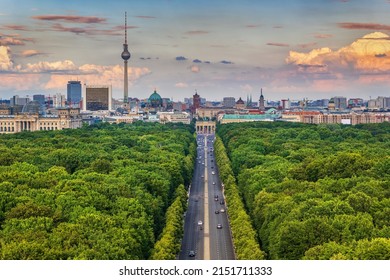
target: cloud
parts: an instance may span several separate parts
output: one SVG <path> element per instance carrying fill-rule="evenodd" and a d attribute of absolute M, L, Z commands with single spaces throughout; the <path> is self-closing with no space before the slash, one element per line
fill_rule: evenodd
<path fill-rule="evenodd" d="M 351 70 L 355 71 L 356 74 L 369 73 L 373 74 L 377 73 L 390 72 L 390 37 L 386 34 L 379 32 L 376 32 L 365 35 L 364 37 L 358 39 L 349 45 L 334 51 L 329 48 L 314 49 L 307 53 L 290 51 L 285 63 L 296 65 L 301 69 L 309 69 L 315 73 L 316 68 L 320 72 L 324 72 L 324 69 L 337 73 L 337 72 L 341 73 L 345 72 L 352 73 Z"/>
<path fill-rule="evenodd" d="M 270 42 L 265 45 L 267 45 L 271 46 L 284 47 L 289 47 L 289 44 L 283 43 L 276 43 Z"/>
<path fill-rule="evenodd" d="M 180 83 L 176 83 L 175 86 L 177 88 L 188 88 L 189 87 L 187 83 L 179 82 Z"/>
<path fill-rule="evenodd" d="M 202 63 L 202 61 L 198 59 L 194 59 L 193 62 L 194 63 Z"/>
<path fill-rule="evenodd" d="M 251 85 L 247 84 L 243 85 L 242 85 L 239 87 L 243 90 L 242 91 L 249 93 L 253 91 L 253 87 Z"/>
<path fill-rule="evenodd" d="M 316 46 L 317 44 L 316 42 L 312 42 L 310 43 L 298 44 L 298 47 L 305 49 L 308 48 L 312 48 Z"/>
<path fill-rule="evenodd" d="M 110 66 L 106 66 L 90 64 L 86 64 L 79 67 L 77 72 L 78 77 L 83 83 L 90 84 L 108 84 L 112 85 L 114 89 L 123 89 L 123 66 L 119 65 Z M 75 74 L 70 75 L 66 75 L 52 74 L 49 80 L 45 85 L 45 89 L 59 89 L 64 88 L 68 81 L 74 78 Z M 133 85 L 135 81 L 143 76 L 151 73 L 150 69 L 145 67 L 141 68 L 137 67 L 129 67 L 128 70 L 129 86 Z"/>
<path fill-rule="evenodd" d="M 373 30 L 390 31 L 390 25 L 386 25 L 374 23 L 364 23 L 348 22 L 344 22 L 342 23 L 338 23 L 338 26 L 345 29 L 349 29 L 366 30 Z"/>
<path fill-rule="evenodd" d="M 41 20 L 46 21 L 62 21 L 76 23 L 88 23 L 86 24 L 95 23 L 105 23 L 107 19 L 91 16 L 81 16 L 61 15 L 40 15 L 38 16 L 32 16 L 33 19 Z"/>
<path fill-rule="evenodd" d="M 200 71 L 200 67 L 195 65 L 192 65 L 190 68 L 191 72 L 195 73 L 199 73 Z"/>
<path fill-rule="evenodd" d="M 154 16 L 140 15 L 136 16 L 133 16 L 137 18 L 149 19 L 153 19 L 157 18 Z"/>
<path fill-rule="evenodd" d="M 223 60 L 219 62 L 222 64 L 235 64 L 233 62 L 225 60 Z"/>
<path fill-rule="evenodd" d="M 21 55 L 23 57 L 30 57 L 40 55 L 44 55 L 45 53 L 40 52 L 36 50 L 26 50 L 22 52 Z"/>
<path fill-rule="evenodd" d="M 62 72 L 76 72 L 77 68 L 73 62 L 69 60 L 63 60 L 65 61 L 47 62 L 40 62 L 32 64 L 28 63 L 26 67 L 27 68 L 22 69 L 22 72 L 35 73 L 41 73 Z"/>
<path fill-rule="evenodd" d="M 175 58 L 177 62 L 178 61 L 183 61 L 187 60 L 187 58 L 183 56 L 179 56 Z"/>
<path fill-rule="evenodd" d="M 330 38 L 334 36 L 330 34 L 315 34 L 314 37 L 320 39 Z"/>
<path fill-rule="evenodd" d="M 194 31 L 189 31 L 185 32 L 185 34 L 190 35 L 199 35 L 206 34 L 210 33 L 208 31 L 200 30 L 192 30 Z"/>
<path fill-rule="evenodd" d="M 37 88 L 42 88 L 42 83 L 40 80 L 40 76 L 35 74 L 6 73 L 1 75 L 0 84 L 0 88 L 4 90 L 31 90 L 32 88 L 36 89 Z"/>
<path fill-rule="evenodd" d="M 52 30 L 62 32 L 68 32 L 73 33 L 77 35 L 83 34 L 90 35 L 99 35 L 112 36 L 110 35 L 117 36 L 121 36 L 123 35 L 121 31 L 125 29 L 125 26 L 118 26 L 114 27 L 111 29 L 107 30 L 99 29 L 88 27 L 89 28 L 79 27 L 66 27 L 61 24 L 57 23 L 56 23 L 51 26 Z M 127 29 L 138 28 L 137 26 L 127 26 Z"/>
<path fill-rule="evenodd" d="M 25 31 L 29 31 L 28 27 L 27 27 L 23 25 L 4 25 L 4 29 L 13 30 Z"/>
<path fill-rule="evenodd" d="M 11 51 L 9 47 L 5 46 L 0 46 L 0 71 L 9 71 L 13 70 L 13 62 L 11 59 Z"/>
<path fill-rule="evenodd" d="M 0 36 L 0 45 L 5 46 L 12 46 L 21 45 L 25 45 L 25 44 L 21 39 L 17 39 L 12 37 L 4 37 Z"/>

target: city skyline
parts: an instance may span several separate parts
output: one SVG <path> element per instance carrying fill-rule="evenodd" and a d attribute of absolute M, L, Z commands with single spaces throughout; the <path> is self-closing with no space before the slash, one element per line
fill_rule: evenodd
<path fill-rule="evenodd" d="M 66 95 L 67 81 L 77 80 L 87 84 L 110 84 L 113 88 L 113 98 L 123 98 L 123 61 L 121 57 L 125 32 L 123 14 L 127 11 L 127 34 L 129 50 L 132 55 L 129 61 L 129 97 L 147 98 L 155 88 L 162 96 L 180 100 L 191 96 L 197 91 L 201 97 L 211 100 L 221 100 L 224 96 L 245 97 L 251 94 L 255 102 L 259 99 L 261 87 L 266 100 L 309 98 L 313 99 L 330 98 L 334 96 L 358 97 L 366 99 L 379 96 L 389 96 L 390 88 L 390 1 L 386 0 L 364 1 L 333 0 L 329 1 L 275 1 L 271 3 L 259 1 L 196 1 L 133 1 L 113 1 L 108 8 L 104 1 L 68 1 L 61 3 L 50 1 L 23 0 L 16 3 L 10 0 L 2 0 L 2 11 L 0 15 L 0 98 L 7 99 L 14 95 L 53 94 L 59 92 Z"/>

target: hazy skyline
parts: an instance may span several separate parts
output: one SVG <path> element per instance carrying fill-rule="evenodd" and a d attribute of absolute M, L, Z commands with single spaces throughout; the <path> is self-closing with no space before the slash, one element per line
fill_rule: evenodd
<path fill-rule="evenodd" d="M 390 0 L 360 1 L 337 0 L 299 1 L 177 1 L 126 1 L 122 0 L 104 1 L 96 0 L 74 1 L 0 0 L 0 98 L 7 99 L 13 95 L 66 93 L 67 80 L 77 80 L 89 84 L 112 84 L 114 98 L 123 98 L 123 61 L 120 56 L 123 49 L 124 37 L 124 11 L 128 13 L 128 43 L 131 56 L 129 63 L 129 97 L 147 98 L 156 87 L 161 96 L 180 100 L 191 96 L 196 91 L 209 100 L 220 100 L 224 96 L 243 97 L 251 94 L 253 101 L 257 100 L 262 87 L 265 99 L 274 100 L 284 98 L 298 99 L 304 97 L 311 99 L 328 98 L 339 95 L 365 98 L 390 95 Z"/>

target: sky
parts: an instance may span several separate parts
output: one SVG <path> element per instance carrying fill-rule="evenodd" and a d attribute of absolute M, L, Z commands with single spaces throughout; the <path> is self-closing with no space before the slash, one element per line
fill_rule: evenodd
<path fill-rule="evenodd" d="M 390 95 L 390 0 L 319 0 L 307 1 L 215 0 L 211 1 L 161 0 L 113 0 L 109 1 L 93 0 L 0 0 L 0 99 L 7 99 L 15 95 L 53 94 L 58 93 L 66 94 L 66 85 L 69 80 L 80 80 L 83 84 L 98 85 L 112 85 L 114 98 L 123 98 L 123 61 L 121 57 L 125 34 L 124 18 L 127 11 L 128 48 L 131 54 L 129 62 L 129 97 L 146 98 L 156 89 L 161 96 L 179 101 L 196 93 L 208 100 L 221 100 L 225 96 L 247 99 L 251 95 L 253 101 L 257 101 L 262 87 L 265 99 L 269 100 L 306 98 L 310 100 L 342 96 L 367 99 Z"/>

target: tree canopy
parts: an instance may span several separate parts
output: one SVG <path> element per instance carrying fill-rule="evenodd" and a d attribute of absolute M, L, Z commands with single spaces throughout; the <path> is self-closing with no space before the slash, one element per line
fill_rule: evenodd
<path fill-rule="evenodd" d="M 0 259 L 150 259 L 155 244 L 162 234 L 164 228 L 179 216 L 187 204 L 181 204 L 184 186 L 190 182 L 193 171 L 196 144 L 192 128 L 187 125 L 168 125 L 138 123 L 131 125 L 115 125 L 101 124 L 74 130 L 31 132 L 0 136 Z M 180 241 L 176 237 L 175 242 L 180 245 Z"/>
<path fill-rule="evenodd" d="M 390 123 L 385 123 L 354 126 L 332 125 L 311 125 L 295 123 L 271 122 L 247 123 L 219 125 L 217 131 L 226 149 L 240 194 L 257 233 L 259 243 L 269 259 L 389 259 L 390 221 L 390 188 Z"/>

